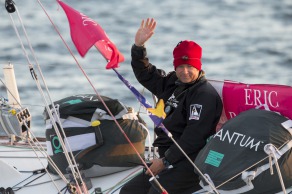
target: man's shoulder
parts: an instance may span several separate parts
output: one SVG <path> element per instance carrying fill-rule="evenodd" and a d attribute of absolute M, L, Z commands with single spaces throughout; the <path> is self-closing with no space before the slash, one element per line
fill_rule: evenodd
<path fill-rule="evenodd" d="M 170 71 L 172 72 L 169 72 L 164 76 L 167 77 L 168 81 L 171 82 L 176 82 L 178 79 L 176 75 L 175 71 Z"/>
<path fill-rule="evenodd" d="M 166 76 L 172 76 L 170 77 L 175 76 L 177 79 L 175 71 L 171 71 L 169 72 L 168 72 Z"/>
<path fill-rule="evenodd" d="M 196 83 L 193 85 L 198 87 L 193 87 L 189 88 L 192 90 L 196 90 L 197 92 L 213 94 L 217 96 L 217 95 L 219 96 L 218 92 L 217 91 L 213 86 L 212 84 L 208 82 L 208 80 L 204 77 L 203 77 L 199 80 L 200 81 Z"/>

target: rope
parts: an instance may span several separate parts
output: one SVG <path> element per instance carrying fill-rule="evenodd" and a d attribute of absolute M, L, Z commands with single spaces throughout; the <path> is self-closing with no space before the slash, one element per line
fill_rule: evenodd
<path fill-rule="evenodd" d="M 220 184 L 221 185 L 216 186 L 216 188 L 219 188 L 233 179 L 239 176 L 244 172 L 252 168 L 260 163 L 262 163 L 264 160 L 269 159 L 269 156 L 267 156 L 265 157 L 252 165 L 238 173 L 225 181 Z M 283 148 L 283 151 L 280 152 L 283 153 L 285 152 L 285 144 L 289 143 L 287 142 L 286 142 L 281 146 L 278 148 L 281 149 Z M 271 163 L 268 164 L 271 166 Z M 285 191 L 285 187 L 284 190 L 282 191 Z M 261 168 L 260 170 L 262 171 Z M 256 177 L 258 174 L 257 172 L 257 174 Z"/>
<path fill-rule="evenodd" d="M 9 14 L 11 20 L 15 31 L 19 40 L 24 54 L 26 58 L 29 65 L 29 68 L 34 79 L 38 89 L 42 96 L 42 98 L 45 104 L 46 104 L 46 108 L 48 112 L 51 117 L 50 117 L 53 121 L 53 125 L 62 146 L 65 151 L 65 155 L 68 162 L 72 167 L 73 165 L 72 161 L 70 158 L 67 150 L 56 125 L 56 121 L 52 118 L 52 115 L 49 109 L 49 106 L 46 99 L 44 94 L 40 83 L 36 76 L 35 72 L 34 72 L 32 63 L 31 63 L 23 43 L 21 39 L 18 31 L 15 24 L 13 17 Z M 18 18 L 20 22 L 27 41 L 38 68 L 39 72 L 40 72 L 43 83 L 45 86 L 49 97 L 51 102 L 52 102 L 47 86 L 47 85 L 41 72 L 41 71 L 40 67 L 36 58 L 32 47 L 29 40 L 24 26 L 20 15 L 16 6 L 16 11 Z M 75 169 L 73 169 L 72 172 L 74 172 L 74 173 L 72 173 L 75 179 L 77 184 L 78 184 L 76 176 L 75 176 Z M 74 158 L 72 152 L 70 152 L 70 153 L 73 159 Z M 80 173 L 77 168 L 77 170 L 79 175 L 79 177 L 81 177 Z M 60 130 L 64 132 L 62 133 L 65 134 L 63 129 Z"/>
<path fill-rule="evenodd" d="M 136 174 L 133 173 L 135 173 L 142 169 L 144 167 L 141 167 L 137 169 L 132 172 L 125 177 L 121 180 L 115 185 L 109 189 L 108 190 L 106 194 L 108 194 L 112 191 L 114 192 L 118 189 L 119 189 L 126 183 L 130 180 L 138 175 L 142 172 L 144 171 L 142 171 Z M 120 185 L 117 189 L 113 191 L 114 188 L 118 186 L 119 185 Z"/>
<path fill-rule="evenodd" d="M 136 148 L 135 147 L 132 143 L 128 136 L 127 136 L 114 116 L 111 112 L 108 107 L 105 103 L 96 89 L 88 76 L 82 67 L 64 39 L 56 26 L 48 14 L 44 7 L 40 1 L 41 0 L 37 0 L 39 4 L 50 21 L 55 30 L 60 37 L 67 49 L 75 61 L 78 67 L 81 71 L 85 77 L 92 88 L 97 97 L 102 103 L 107 111 L 113 119 L 113 120 L 122 134 L 123 134 L 125 138 L 133 149 L 145 167 L 150 172 L 151 176 L 155 178 L 156 179 L 153 173 L 149 168 L 144 160 L 140 155 Z"/>
<path fill-rule="evenodd" d="M 68 151 L 66 146 L 60 133 L 56 124 L 56 121 L 53 116 L 52 113 L 49 108 L 49 104 L 46 99 L 42 89 L 34 71 L 32 63 L 29 63 L 31 73 L 43 98 L 42 98 L 44 102 L 47 111 L 52 121 L 52 124 L 61 144 L 64 151 L 64 154 L 68 162 L 70 169 L 71 167 L 72 174 L 78 186 L 76 174 L 81 178 L 81 175 L 78 169 L 73 168 L 73 166 L 77 166 L 77 165 L 69 144 L 67 143 L 69 151 Z M 53 110 L 57 114 L 54 103 L 50 95 L 50 93 L 43 75 L 40 66 L 36 57 L 33 49 L 29 40 L 24 26 L 21 18 L 18 11 L 17 10 L 18 17 L 22 26 L 23 31 L 25 34 L 26 39 L 37 66 L 38 71 L 42 79 L 44 87 L 46 89 L 49 100 L 51 102 Z M 67 137 L 62 126 L 60 126 L 60 130 L 62 133 L 63 137 Z M 61 123 L 58 115 L 57 119 L 59 123 Z M 24 46 L 21 47 L 24 49 Z M 26 54 L 27 58 L 29 57 Z"/>
<path fill-rule="evenodd" d="M 30 141 L 34 143 L 34 144 L 42 154 L 44 158 L 48 158 L 49 159 L 48 161 L 58 173 L 66 183 L 67 180 L 64 175 L 63 175 L 59 169 L 55 164 L 48 154 L 44 155 L 45 152 L 46 154 L 46 151 L 37 139 L 31 131 L 30 134 L 34 136 L 34 138 L 37 142 L 39 145 L 39 146 L 35 144 L 36 143 L 32 140 L 29 140 L 28 142 L 32 149 L 32 150 L 29 151 L 34 151 L 35 154 L 40 161 L 40 162 L 52 180 L 51 176 L 50 175 L 44 166 L 34 148 L 31 144 Z M 10 92 L 10 93 L 21 108 L 21 109 L 23 108 L 22 106 L 16 99 L 9 90 L 1 78 L 1 81 L 5 87 L 8 92 Z M 29 128 L 24 121 L 25 128 L 26 127 L 28 131 L 29 129 Z M 16 157 L 19 158 L 36 158 L 34 157 Z M 5 157 L 0 157 L 3 158 Z M 11 158 L 13 157 L 8 157 Z M 4 152 L 3 150 L 2 152 Z M 11 152 L 10 150 L 9 152 Z M 18 150 L 17 152 L 19 152 Z"/>
<path fill-rule="evenodd" d="M 48 158 L 49 158 L 48 161 L 51 164 L 53 164 L 54 168 L 58 173 L 63 180 L 68 183 L 67 179 L 66 178 L 59 169 L 48 155 L 46 151 L 43 148 L 43 146 L 37 146 L 38 149 L 42 155 Z M 44 165 L 42 161 L 40 159 L 38 155 L 35 150 L 31 144 L 31 141 L 28 141 L 30 145 L 31 145 L 33 150 L 34 150 L 35 154 L 39 160 L 45 170 L 48 174 L 50 176 L 51 180 L 53 180 L 50 174 L 47 169 Z M 37 143 L 40 144 L 38 140 L 37 139 Z M 32 141 L 35 145 L 36 145 L 34 141 Z M 39 150 L 42 149 L 44 150 Z"/>
<path fill-rule="evenodd" d="M 282 176 L 280 168 L 278 162 L 278 158 L 276 152 L 279 152 L 275 146 L 271 144 L 268 144 L 264 147 L 268 146 L 267 147 L 265 151 L 267 152 L 271 152 L 269 154 L 269 158 L 270 170 L 271 174 L 273 174 L 272 159 L 273 158 L 274 158 L 274 162 L 277 170 L 278 175 L 281 185 L 282 189 L 284 194 L 288 194 L 286 192 L 286 190 Z"/>
<path fill-rule="evenodd" d="M 26 180 L 28 179 L 26 179 L 22 181 L 16 185 L 11 188 L 18 188 L 14 191 L 17 191 L 23 188 L 27 185 L 28 185 L 34 181 L 40 178 L 46 174 L 47 173 L 44 173 L 42 174 L 36 178 L 32 180 L 24 185 L 20 187 L 16 187 L 17 185 Z"/>

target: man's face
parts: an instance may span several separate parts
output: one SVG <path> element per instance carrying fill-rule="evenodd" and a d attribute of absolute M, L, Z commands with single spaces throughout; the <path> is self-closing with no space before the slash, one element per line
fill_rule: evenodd
<path fill-rule="evenodd" d="M 179 65 L 176 69 L 176 74 L 179 80 L 184 83 L 188 83 L 194 81 L 198 78 L 199 74 L 199 70 L 192 66 L 187 64 L 182 64 L 184 65 Z"/>

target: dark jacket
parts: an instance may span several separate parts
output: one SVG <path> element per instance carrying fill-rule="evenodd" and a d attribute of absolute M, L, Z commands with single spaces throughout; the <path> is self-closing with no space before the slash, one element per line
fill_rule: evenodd
<path fill-rule="evenodd" d="M 217 92 L 213 87 L 206 79 L 203 70 L 200 74 L 201 76 L 195 82 L 186 84 L 180 82 L 177 77 L 174 71 L 166 75 L 164 71 L 149 63 L 147 56 L 146 48 L 133 45 L 131 52 L 132 59 L 131 64 L 135 75 L 138 81 L 146 88 L 160 99 L 163 99 L 166 104 L 170 102 L 169 98 L 174 94 L 175 98 L 171 103 L 174 107 L 166 117 L 163 122 L 164 125 L 183 150 L 187 153 L 190 158 L 194 160 L 198 153 L 204 146 L 208 137 L 215 133 L 216 127 L 221 115 L 222 109 L 222 102 L 220 97 Z M 160 129 L 156 127 L 155 131 L 158 136 L 153 145 L 159 148 L 160 157 L 164 157 L 172 164 L 186 158 L 169 137 Z"/>

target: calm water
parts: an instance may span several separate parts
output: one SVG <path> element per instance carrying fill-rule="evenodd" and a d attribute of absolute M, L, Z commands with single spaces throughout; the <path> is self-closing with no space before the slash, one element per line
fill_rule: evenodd
<path fill-rule="evenodd" d="M 141 18 L 154 17 L 157 21 L 158 25 L 155 33 L 151 40 L 147 42 L 148 54 L 152 62 L 167 71 L 173 70 L 172 63 L 172 51 L 174 47 L 180 40 L 188 39 L 195 40 L 203 47 L 203 68 L 207 73 L 207 78 L 221 80 L 234 80 L 249 83 L 263 83 L 292 85 L 292 0 L 267 1 L 263 0 L 202 0 L 198 1 L 190 0 L 155 1 L 143 0 L 136 1 L 128 0 L 113 0 L 109 1 L 95 0 L 68 0 L 64 2 L 98 22 L 107 33 L 110 38 L 124 55 L 126 60 L 118 70 L 127 79 L 139 90 L 143 89 L 135 79 L 130 67 L 130 49 L 133 42 L 135 33 L 140 24 Z M 46 81 L 53 101 L 75 94 L 84 93 L 94 93 L 92 89 L 66 48 L 42 9 L 36 0 L 13 0 L 16 4 Z M 33 117 L 32 130 L 40 135 L 44 135 L 44 124 L 42 116 L 44 104 L 28 69 L 28 65 L 14 30 L 9 16 L 4 7 L 4 0 L 0 2 L 0 62 L 1 66 L 11 61 L 14 65 L 22 104 L 29 108 Z M 100 94 L 119 99 L 126 104 L 132 106 L 137 110 L 139 105 L 133 96 L 115 75 L 113 71 L 105 69 L 106 62 L 93 47 L 84 59 L 79 56 L 71 42 L 70 33 L 66 15 L 56 1 L 47 0 L 42 2 L 46 10 L 89 77 Z M 6 93 L 1 86 L 1 96 L 6 96 Z M 13 18 L 17 21 L 17 15 L 13 13 Z M 152 97 L 147 93 L 150 102 Z M 33 57 L 29 56 L 34 65 Z M 19 28 L 19 22 L 15 23 Z"/>

